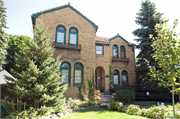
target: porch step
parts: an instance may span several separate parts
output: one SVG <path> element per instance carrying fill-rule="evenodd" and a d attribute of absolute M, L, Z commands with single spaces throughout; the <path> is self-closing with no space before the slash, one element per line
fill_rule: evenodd
<path fill-rule="evenodd" d="M 115 99 L 111 98 L 111 95 L 104 95 L 102 92 L 100 95 L 100 100 L 99 101 L 101 104 L 106 103 L 107 103 L 111 102 Z"/>

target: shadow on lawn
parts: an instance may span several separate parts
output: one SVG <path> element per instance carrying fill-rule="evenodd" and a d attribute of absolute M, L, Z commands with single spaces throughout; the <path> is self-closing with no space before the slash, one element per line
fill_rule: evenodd
<path fill-rule="evenodd" d="M 78 111 L 78 113 L 84 113 L 89 112 L 87 113 L 91 112 L 95 112 L 99 114 L 110 112 L 114 112 L 114 111 L 102 108 L 98 107 L 93 107 L 91 108 Z"/>

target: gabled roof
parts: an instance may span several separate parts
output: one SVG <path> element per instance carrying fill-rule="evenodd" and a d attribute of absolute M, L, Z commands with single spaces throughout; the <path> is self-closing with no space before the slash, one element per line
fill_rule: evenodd
<path fill-rule="evenodd" d="M 97 36 L 95 36 L 95 40 L 96 42 L 100 42 L 109 43 L 108 39 L 110 38 L 101 37 Z"/>
<path fill-rule="evenodd" d="M 135 46 L 136 44 L 129 42 L 119 35 L 119 32 L 117 35 L 107 40 L 110 42 L 115 39 L 119 37 L 120 38 L 125 41 L 128 45 L 129 46 Z"/>
<path fill-rule="evenodd" d="M 5 80 L 5 76 L 11 77 L 11 78 L 15 79 L 12 75 L 5 70 L 4 70 L 0 72 L 0 84 L 6 84 Z"/>
<path fill-rule="evenodd" d="M 68 5 L 65 5 L 54 8 L 39 12 L 35 13 L 31 15 L 33 24 L 33 26 L 35 26 L 35 22 L 36 18 L 38 18 L 40 15 L 48 13 L 62 9 L 70 7 L 68 8 L 70 8 L 82 17 L 86 20 L 93 25 L 94 28 L 98 29 L 98 26 L 90 20 L 76 9 L 70 5 L 70 3 L 66 4 Z"/>

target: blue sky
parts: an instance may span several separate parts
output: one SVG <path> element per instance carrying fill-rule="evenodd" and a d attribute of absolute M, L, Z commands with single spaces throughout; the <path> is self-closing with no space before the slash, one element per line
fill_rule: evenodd
<path fill-rule="evenodd" d="M 31 15 L 34 13 L 42 11 L 67 4 L 68 4 L 69 1 L 71 5 L 92 21 L 99 26 L 96 35 L 99 36 L 110 38 L 114 36 L 118 33 L 124 38 L 128 41 L 131 42 L 138 44 L 138 43 L 133 40 L 133 39 L 137 38 L 131 33 L 136 29 L 141 27 L 137 25 L 136 26 L 135 21 L 136 13 L 138 13 L 140 8 L 141 8 L 141 1 L 143 0 L 4 0 L 5 4 L 5 6 L 7 9 L 7 26 L 10 28 L 5 30 L 7 33 L 15 35 L 26 35 L 32 37 L 33 37 L 32 26 Z M 158 12 L 164 13 L 164 17 L 170 19 L 169 23 L 171 26 L 174 18 L 175 17 L 177 17 L 180 21 L 180 1 L 178 0 L 150 0 L 155 3 Z M 177 30 L 178 31 L 180 32 L 180 24 Z M 138 54 L 138 50 L 134 50 L 136 51 L 136 55 Z"/>

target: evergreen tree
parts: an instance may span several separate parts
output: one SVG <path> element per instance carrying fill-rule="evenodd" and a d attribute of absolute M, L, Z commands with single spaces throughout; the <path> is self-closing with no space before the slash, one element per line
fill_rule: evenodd
<path fill-rule="evenodd" d="M 7 28 L 6 23 L 7 25 L 6 20 L 6 7 L 5 9 L 3 0 L 0 0 L 0 71 L 3 70 L 3 67 L 2 67 L 5 62 L 4 62 L 7 52 L 7 50 L 6 50 L 8 47 L 8 39 L 7 35 L 4 31 L 3 28 Z"/>
<path fill-rule="evenodd" d="M 59 72 L 60 63 L 59 58 L 60 60 L 60 57 L 54 58 L 52 57 L 54 52 L 54 49 L 50 46 L 49 41 L 50 36 L 45 36 L 46 29 L 43 28 L 43 24 L 42 23 L 35 27 L 34 30 L 34 39 L 32 40 L 25 40 L 26 46 L 28 47 L 24 47 L 24 44 L 20 45 L 20 51 L 15 53 L 15 61 L 16 65 L 15 68 L 11 69 L 11 71 L 12 75 L 17 79 L 15 80 L 11 79 L 13 78 L 6 77 L 7 81 L 11 81 L 11 83 L 7 82 L 8 88 L 9 90 L 18 96 L 15 98 L 12 97 L 10 101 L 13 99 L 15 107 L 16 110 L 19 111 L 33 107 L 37 109 L 45 109 L 45 107 L 49 108 L 53 108 L 56 111 L 61 111 L 63 105 L 65 100 L 64 101 L 63 94 L 66 89 L 67 89 L 67 85 L 61 85 L 63 79 L 58 72 Z M 8 99 L 9 98 L 4 99 L 7 101 Z M 21 70 L 16 70 L 17 68 Z"/>
<path fill-rule="evenodd" d="M 160 23 L 161 21 L 161 19 L 162 13 L 157 13 L 155 6 L 156 5 L 148 0 L 144 0 L 146 1 L 142 1 L 141 6 L 141 8 L 137 14 L 136 21 L 135 19 L 136 24 L 140 25 L 142 27 L 133 31 L 133 34 L 138 37 L 139 37 L 138 39 L 134 39 L 135 41 L 140 42 L 136 47 L 139 49 L 140 49 L 140 53 L 137 56 L 138 61 L 136 62 L 137 66 L 136 71 L 137 75 L 137 79 L 146 79 L 144 80 L 145 82 L 150 79 L 149 78 L 147 75 L 147 74 L 149 71 L 147 65 L 143 59 L 144 58 L 148 59 L 149 62 L 150 60 L 150 65 L 153 66 L 158 67 L 158 66 L 154 59 L 154 58 L 150 55 L 154 53 L 153 52 L 151 45 L 154 42 L 149 38 L 149 34 L 153 34 L 155 37 L 157 34 L 155 31 L 155 27 L 156 23 Z"/>
<path fill-rule="evenodd" d="M 150 77 L 148 74 L 150 72 L 146 63 L 143 58 L 146 58 L 149 62 L 152 67 L 154 66 L 155 67 L 158 69 L 158 65 L 157 63 L 152 56 L 152 55 L 154 52 L 151 46 L 153 42 L 152 39 L 149 38 L 149 34 L 152 34 L 153 36 L 157 36 L 157 34 L 155 31 L 155 26 L 157 23 L 161 23 L 162 19 L 162 13 L 157 12 L 156 9 L 154 2 L 153 4 L 150 0 L 146 0 L 141 2 L 141 8 L 137 14 L 136 18 L 135 23 L 141 26 L 141 28 L 139 28 L 133 31 L 133 34 L 139 38 L 135 39 L 134 40 L 140 43 L 136 46 L 140 51 L 138 55 L 137 54 L 137 59 L 138 59 L 136 63 L 137 67 L 136 68 L 137 79 L 136 82 L 136 86 L 140 88 L 139 90 L 146 92 L 147 91 L 158 91 L 157 84 L 157 82 L 153 81 L 149 81 Z"/>

